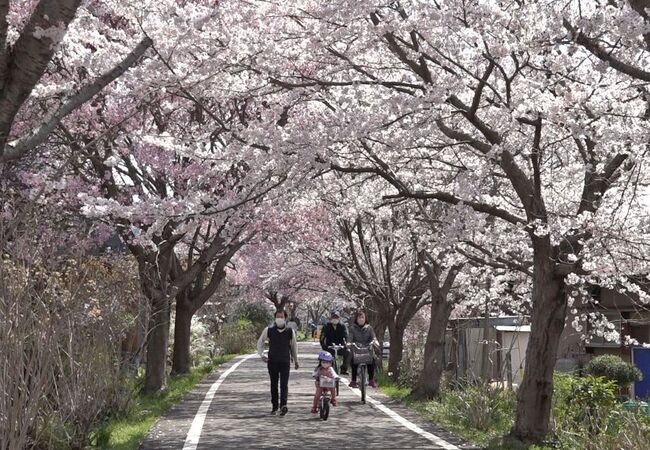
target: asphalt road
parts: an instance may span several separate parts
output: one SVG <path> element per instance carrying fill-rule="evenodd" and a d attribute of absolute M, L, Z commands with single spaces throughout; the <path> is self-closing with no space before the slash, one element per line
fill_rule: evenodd
<path fill-rule="evenodd" d="M 419 417 L 399 403 L 391 400 L 377 391 L 369 388 L 370 399 L 365 405 L 361 404 L 358 390 L 352 390 L 342 383 L 337 407 L 332 407 L 329 420 L 323 421 L 310 412 L 314 391 L 314 384 L 311 374 L 315 366 L 319 348 L 315 342 L 299 343 L 300 370 L 296 371 L 292 369 L 289 382 L 289 413 L 285 416 L 271 416 L 269 381 L 266 365 L 256 356 L 239 358 L 221 367 L 207 378 L 178 405 L 159 421 L 141 447 L 145 450 L 244 449 L 325 449 L 329 448 L 390 449 L 422 448 L 433 449 L 472 449 L 461 440 Z"/>

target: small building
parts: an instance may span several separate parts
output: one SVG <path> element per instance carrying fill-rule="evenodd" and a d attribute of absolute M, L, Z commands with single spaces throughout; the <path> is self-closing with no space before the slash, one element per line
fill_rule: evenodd
<path fill-rule="evenodd" d="M 609 322 L 614 325 L 620 340 L 611 342 L 602 337 L 594 336 L 593 330 L 589 329 L 579 332 L 570 325 L 575 316 L 569 315 L 561 341 L 559 351 L 558 369 L 566 371 L 583 367 L 594 357 L 606 354 L 612 354 L 620 357 L 625 361 L 634 363 L 641 371 L 644 379 L 633 386 L 633 396 L 640 398 L 650 398 L 650 349 L 642 345 L 650 343 L 650 306 L 642 305 L 634 295 L 628 295 L 613 289 L 594 287 L 592 291 L 592 296 L 595 301 L 584 304 L 576 314 L 592 313 L 606 317 Z M 626 341 L 626 335 L 639 344 Z M 583 340 L 583 335 L 589 337 Z"/>
<path fill-rule="evenodd" d="M 530 333 L 529 319 L 525 316 L 503 316 L 486 318 L 480 317 L 451 319 L 447 333 L 446 360 L 454 375 L 458 379 L 479 379 L 506 384 L 510 386 L 520 384 L 523 377 L 526 350 Z"/>
<path fill-rule="evenodd" d="M 635 384 L 632 391 L 633 396 L 644 399 L 650 398 L 650 326 L 650 305 L 642 305 L 633 294 L 625 294 L 614 289 L 594 287 L 592 291 L 592 300 L 579 307 L 576 314 L 591 313 L 604 316 L 614 326 L 619 337 L 618 342 L 609 342 L 602 337 L 594 336 L 593 330 L 576 331 L 571 324 L 575 316 L 569 314 L 559 347 L 555 370 L 569 372 L 585 367 L 592 358 L 606 354 L 614 354 L 629 362 L 633 363 L 642 371 L 643 379 Z M 525 316 L 502 316 L 486 318 L 480 317 L 451 319 L 447 330 L 446 359 L 448 369 L 459 379 L 481 379 L 511 385 L 519 385 L 523 377 L 526 352 L 531 330 L 529 318 Z M 630 337 L 634 342 L 626 341 L 626 336 Z"/>

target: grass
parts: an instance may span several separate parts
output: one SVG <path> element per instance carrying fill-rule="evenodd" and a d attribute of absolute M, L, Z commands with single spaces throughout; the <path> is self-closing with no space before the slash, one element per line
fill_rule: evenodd
<path fill-rule="evenodd" d="M 422 417 L 440 426 L 471 443 L 483 448 L 504 450 L 508 449 L 501 441 L 502 436 L 508 433 L 512 425 L 513 411 L 510 409 L 514 406 L 513 399 L 506 396 L 511 394 L 496 394 L 492 396 L 481 395 L 478 389 L 452 391 L 444 392 L 439 399 L 431 400 L 414 399 L 410 397 L 411 391 L 410 387 L 401 386 L 393 381 L 384 370 L 379 373 L 377 378 L 381 391 L 388 396 L 402 401 Z"/>
<path fill-rule="evenodd" d="M 393 381 L 388 375 L 386 370 L 377 371 L 376 379 L 381 391 L 386 395 L 392 398 L 398 399 L 404 401 L 409 404 L 414 403 L 408 399 L 408 398 L 411 393 L 411 389 L 408 387 L 400 386 Z"/>
<path fill-rule="evenodd" d="M 237 355 L 225 355 L 216 358 L 210 363 L 195 368 L 190 374 L 181 376 L 171 377 L 166 391 L 150 395 L 139 395 L 135 400 L 127 415 L 121 417 L 113 418 L 101 425 L 96 434 L 95 448 L 118 450 L 137 450 L 144 439 L 158 419 L 164 415 L 171 407 L 181 401 L 188 392 L 193 388 L 208 374 L 218 366 L 233 359 Z"/>
<path fill-rule="evenodd" d="M 516 394 L 509 390 L 497 389 L 481 382 L 465 382 L 455 386 L 444 383 L 440 397 L 433 400 L 416 400 L 409 396 L 410 389 L 394 383 L 384 371 L 378 378 L 381 390 L 388 396 L 401 400 L 424 418 L 486 450 L 510 450 L 591 449 L 595 450 L 648 449 L 650 440 L 650 420 L 645 416 L 623 411 L 621 405 L 613 404 L 614 392 L 606 396 L 606 382 L 565 375 L 556 375 L 555 384 L 553 416 L 548 441 L 545 445 L 527 446 L 506 437 L 513 426 L 516 409 Z M 601 413 L 589 416 L 582 414 L 590 406 Z M 589 431 L 590 423 L 597 423 L 595 430 Z"/>
<path fill-rule="evenodd" d="M 300 342 L 306 341 L 311 339 L 311 336 L 301 330 L 298 330 L 296 334 L 296 340 Z"/>

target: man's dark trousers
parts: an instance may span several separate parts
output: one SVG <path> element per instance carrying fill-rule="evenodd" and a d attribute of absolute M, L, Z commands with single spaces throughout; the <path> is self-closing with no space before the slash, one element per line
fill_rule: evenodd
<path fill-rule="evenodd" d="M 269 361 L 268 362 L 268 370 L 271 382 L 271 388 L 272 406 L 273 410 L 278 410 L 278 405 L 283 406 L 287 406 L 288 388 L 288 383 L 290 368 L 290 364 L 286 362 Z M 280 383 L 280 398 L 278 403 L 278 383 Z"/>

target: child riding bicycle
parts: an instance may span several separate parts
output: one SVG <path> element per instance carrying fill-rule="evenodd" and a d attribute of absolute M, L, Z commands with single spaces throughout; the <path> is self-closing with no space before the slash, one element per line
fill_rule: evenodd
<path fill-rule="evenodd" d="M 325 377 L 334 379 L 338 378 L 338 376 L 332 367 L 333 357 L 329 352 L 321 351 L 318 356 L 319 358 L 319 363 L 314 370 L 313 377 L 316 379 L 315 384 L 316 388 L 311 413 L 317 413 L 319 400 L 324 390 L 329 390 L 331 397 L 331 406 L 337 406 L 336 397 L 336 388 L 322 388 L 320 385 L 320 378 Z"/>

